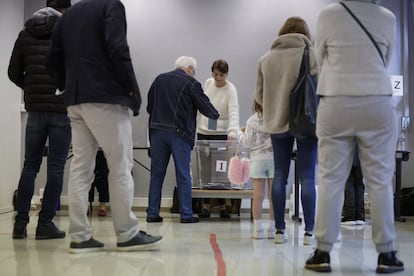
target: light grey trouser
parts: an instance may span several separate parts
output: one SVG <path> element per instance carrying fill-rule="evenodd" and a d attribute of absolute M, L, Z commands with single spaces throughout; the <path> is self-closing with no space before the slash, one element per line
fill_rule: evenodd
<path fill-rule="evenodd" d="M 366 97 L 325 97 L 321 98 L 318 109 L 317 118 L 318 154 L 318 196 L 315 235 L 318 242 L 317 249 L 329 252 L 337 239 L 340 228 L 341 212 L 343 205 L 345 184 L 351 168 L 355 144 L 358 144 L 360 161 L 371 205 L 372 236 L 378 252 L 387 252 L 393 250 L 393 243 L 395 239 L 393 193 L 392 181 L 395 165 L 395 156 L 397 132 L 397 121 L 395 109 L 392 103 L 392 96 L 368 96 Z"/>
<path fill-rule="evenodd" d="M 99 146 L 103 149 L 109 169 L 108 182 L 113 223 L 118 242 L 124 242 L 129 240 L 139 232 L 137 218 L 131 210 L 134 192 L 134 183 L 131 172 L 133 165 L 132 127 L 129 108 L 119 105 L 96 103 L 86 103 L 67 107 L 68 115 L 71 121 L 73 158 L 71 162 L 68 188 L 69 202 L 69 231 L 72 241 L 81 242 L 90 239 L 92 235 L 92 229 L 87 217 L 88 195 L 93 179 L 93 172 L 95 165 L 95 158 Z"/>

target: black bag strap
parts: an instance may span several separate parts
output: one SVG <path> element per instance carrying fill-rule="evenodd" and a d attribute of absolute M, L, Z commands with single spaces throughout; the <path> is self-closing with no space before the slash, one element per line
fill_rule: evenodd
<path fill-rule="evenodd" d="M 370 39 L 374 45 L 378 52 L 385 67 L 385 64 L 386 66 L 385 60 L 381 51 L 377 43 L 369 32 L 365 27 L 355 15 L 343 2 L 340 2 L 340 3 L 348 12 L 360 26 Z"/>
<path fill-rule="evenodd" d="M 303 60 L 304 58 L 305 66 L 305 71 L 306 73 L 310 73 L 309 55 L 309 47 L 310 46 L 306 45 L 304 51 Z"/>
<path fill-rule="evenodd" d="M 299 77 L 304 75 L 305 74 L 310 71 L 309 58 L 309 47 L 310 46 L 306 45 L 303 52 L 301 64 L 299 72 Z"/>

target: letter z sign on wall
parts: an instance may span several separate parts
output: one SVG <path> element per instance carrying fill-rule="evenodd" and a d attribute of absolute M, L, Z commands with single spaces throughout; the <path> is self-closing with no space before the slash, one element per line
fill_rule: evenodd
<path fill-rule="evenodd" d="M 401 75 L 390 75 L 391 83 L 393 90 L 393 96 L 403 96 L 403 76 Z"/>

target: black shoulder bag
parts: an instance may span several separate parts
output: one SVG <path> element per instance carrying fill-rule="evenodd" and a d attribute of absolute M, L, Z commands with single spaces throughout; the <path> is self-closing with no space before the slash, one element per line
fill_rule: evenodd
<path fill-rule="evenodd" d="M 317 82 L 315 77 L 311 75 L 309 63 L 309 47 L 306 46 L 303 54 L 302 61 L 298 78 L 293 88 L 290 93 L 289 100 L 289 125 L 290 131 L 294 134 L 301 136 L 316 137 L 315 132 L 317 107 L 319 102 L 318 97 L 316 94 L 316 90 Z"/>

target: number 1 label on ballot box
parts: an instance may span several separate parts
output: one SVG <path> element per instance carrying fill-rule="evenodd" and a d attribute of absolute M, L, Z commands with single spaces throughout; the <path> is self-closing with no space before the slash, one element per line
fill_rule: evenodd
<path fill-rule="evenodd" d="M 216 172 L 227 172 L 227 164 L 228 162 L 224 160 L 216 160 Z"/>

